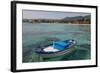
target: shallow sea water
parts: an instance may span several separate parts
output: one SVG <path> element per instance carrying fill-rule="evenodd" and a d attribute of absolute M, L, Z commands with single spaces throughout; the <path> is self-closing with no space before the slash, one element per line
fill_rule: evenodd
<path fill-rule="evenodd" d="M 23 50 L 22 48 L 23 61 L 24 63 L 31 62 L 38 62 L 53 61 L 60 61 L 75 60 L 83 60 L 90 59 L 91 57 L 91 50 L 90 45 L 91 47 L 90 43 L 91 41 L 90 36 L 91 38 L 90 34 L 91 36 L 90 28 L 90 24 L 79 25 L 75 24 L 71 24 L 55 23 L 32 23 L 34 24 L 30 23 L 23 23 L 22 26 L 22 40 Z M 51 39 L 52 40 L 56 40 L 54 39 L 66 40 L 70 39 L 74 39 L 76 42 L 77 40 L 77 42 L 76 46 L 72 47 L 76 50 L 74 50 L 68 54 L 63 55 L 61 56 L 50 58 L 43 58 L 37 55 L 35 52 L 36 47 L 40 45 L 44 45 L 52 43 Z"/>

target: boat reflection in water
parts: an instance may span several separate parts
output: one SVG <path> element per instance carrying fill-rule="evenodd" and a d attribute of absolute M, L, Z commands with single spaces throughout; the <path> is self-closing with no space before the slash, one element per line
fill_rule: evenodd
<path fill-rule="evenodd" d="M 43 47 L 40 46 L 36 48 L 35 52 L 40 56 L 43 58 L 48 58 L 60 56 L 65 54 L 71 52 L 72 49 L 75 49 L 71 47 L 74 47 L 76 45 L 76 41 L 74 40 L 66 40 L 64 41 L 53 41 L 53 43 L 48 45 L 42 46 Z"/>

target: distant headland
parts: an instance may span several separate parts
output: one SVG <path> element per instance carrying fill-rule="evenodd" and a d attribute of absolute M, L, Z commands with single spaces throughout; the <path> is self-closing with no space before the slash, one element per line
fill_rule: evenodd
<path fill-rule="evenodd" d="M 25 19 L 21 20 L 24 22 L 33 23 L 65 23 L 78 24 L 91 24 L 91 15 L 87 15 L 85 16 L 80 16 L 70 17 L 66 17 L 62 19 Z"/>

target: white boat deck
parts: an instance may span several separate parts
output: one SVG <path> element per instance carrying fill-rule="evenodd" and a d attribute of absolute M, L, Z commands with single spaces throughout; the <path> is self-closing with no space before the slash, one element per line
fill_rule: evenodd
<path fill-rule="evenodd" d="M 56 52 L 60 50 L 53 48 L 53 46 L 49 46 L 43 49 L 45 50 L 43 51 L 48 52 Z"/>

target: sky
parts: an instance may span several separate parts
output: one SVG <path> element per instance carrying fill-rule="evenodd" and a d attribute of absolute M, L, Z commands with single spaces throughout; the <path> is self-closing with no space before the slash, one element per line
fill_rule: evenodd
<path fill-rule="evenodd" d="M 41 11 L 37 10 L 39 11 L 35 10 L 23 10 L 22 15 L 23 15 L 23 19 L 62 19 L 66 17 L 72 17 L 79 16 L 83 16 L 90 15 L 90 13 L 86 13 L 72 12 L 66 12 L 52 11 Z"/>

